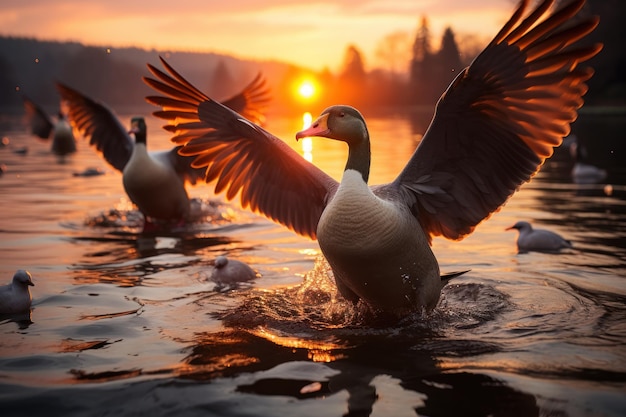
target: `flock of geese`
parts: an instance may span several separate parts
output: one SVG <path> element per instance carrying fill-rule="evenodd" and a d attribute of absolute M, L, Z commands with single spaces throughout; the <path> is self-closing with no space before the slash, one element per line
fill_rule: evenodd
<path fill-rule="evenodd" d="M 130 129 L 125 129 L 109 108 L 60 83 L 57 88 L 68 108 L 68 118 L 113 167 L 122 172 L 124 189 L 148 221 L 184 222 L 190 207 L 184 184 L 202 181 L 215 184 L 215 193 L 223 193 L 230 200 L 238 197 L 242 206 L 261 214 L 303 236 L 318 240 L 321 251 L 331 267 L 339 293 L 352 303 L 362 303 L 372 311 L 400 315 L 435 308 L 446 281 L 467 271 L 442 275 L 430 245 L 433 237 L 440 236 L 458 241 L 472 232 L 478 224 L 500 209 L 510 196 L 534 175 L 570 131 L 570 124 L 575 120 L 593 70 L 580 64 L 600 52 L 601 46 L 576 44 L 597 26 L 598 18 L 577 16 L 586 0 L 576 0 L 554 11 L 553 0 L 545 0 L 528 12 L 529 0 L 522 0 L 512 17 L 469 67 L 460 72 L 438 101 L 432 122 L 403 170 L 388 184 L 369 185 L 370 139 L 366 122 L 358 109 L 341 104 L 326 108 L 310 127 L 296 134 L 296 139 L 314 136 L 345 142 L 349 150 L 342 181 L 337 182 L 261 126 L 268 93 L 261 78 L 254 79 L 239 95 L 218 103 L 196 88 L 161 58 L 164 71 L 148 63 L 152 76 L 143 80 L 158 93 L 146 99 L 162 109 L 154 114 L 167 121 L 174 148 L 160 152 L 148 152 L 146 125 L 141 116 L 132 120 Z M 559 250 L 572 244 L 551 232 L 532 228 L 528 222 L 519 222 L 510 228 L 518 230 L 519 250 Z M 0 313 L 10 292 L 23 295 L 33 283 L 24 271 L 18 271 L 11 285 L 0 288 Z M 53 130 L 55 137 L 63 131 L 61 116 Z"/>

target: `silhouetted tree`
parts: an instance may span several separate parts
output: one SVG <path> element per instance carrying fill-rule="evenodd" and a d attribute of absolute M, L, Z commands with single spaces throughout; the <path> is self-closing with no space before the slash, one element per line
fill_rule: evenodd
<path fill-rule="evenodd" d="M 405 66 L 411 58 L 410 54 L 409 41 L 408 36 L 406 32 L 399 31 L 390 34 L 384 37 L 378 44 L 375 52 L 377 57 L 389 72 L 394 75 L 402 68 L 406 68 Z"/>
<path fill-rule="evenodd" d="M 460 54 L 462 66 L 464 68 L 470 65 L 472 61 L 473 61 L 489 42 L 491 38 L 476 35 L 474 34 L 464 34 L 464 35 L 456 37 L 456 41 Z"/>
<path fill-rule="evenodd" d="M 386 70 L 380 70 L 374 71 L 369 74 L 369 79 L 373 97 L 375 97 L 377 103 L 388 105 L 405 104 L 408 97 L 406 85 L 406 69 L 411 59 L 411 48 L 409 35 L 405 32 L 399 31 L 390 34 L 384 37 L 378 44 L 375 52 L 378 59 Z"/>
<path fill-rule="evenodd" d="M 439 69 L 437 72 L 438 83 L 440 87 L 440 92 L 443 92 L 463 67 L 461 61 L 460 55 L 452 29 L 448 27 L 444 32 L 441 45 L 441 48 L 437 54 L 437 58 L 436 58 Z"/>
<path fill-rule="evenodd" d="M 430 105 L 437 101 L 445 89 L 456 75 L 463 67 L 461 62 L 459 50 L 454 38 L 454 34 L 450 28 L 446 29 L 442 38 L 441 47 L 437 53 L 431 52 L 430 47 L 428 25 L 427 19 L 423 18 L 414 44 L 410 75 L 410 92 L 412 96 L 411 103 L 421 105 Z"/>
<path fill-rule="evenodd" d="M 346 104 L 350 104 L 358 107 L 363 105 L 368 104 L 367 83 L 366 70 L 365 72 L 364 63 L 361 52 L 353 45 L 349 45 L 346 50 L 343 61 L 342 69 L 339 76 L 339 85 L 337 91 L 343 99 Z"/>
<path fill-rule="evenodd" d="M 417 105 L 431 104 L 438 93 L 433 87 L 432 80 L 436 76 L 435 57 L 431 50 L 430 32 L 428 25 L 428 18 L 422 17 L 413 46 L 413 57 L 410 67 L 410 76 L 409 101 Z"/>
<path fill-rule="evenodd" d="M 427 16 L 423 16 L 415 38 L 413 45 L 413 59 L 417 61 L 423 61 L 427 59 L 432 54 L 431 49 L 430 42 L 431 44 L 429 26 Z"/>

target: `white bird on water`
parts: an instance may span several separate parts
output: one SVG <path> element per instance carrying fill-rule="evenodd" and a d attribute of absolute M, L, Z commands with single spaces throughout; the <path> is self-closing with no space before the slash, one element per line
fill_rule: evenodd
<path fill-rule="evenodd" d="M 571 172 L 571 176 L 576 184 L 596 184 L 601 183 L 606 180 L 608 174 L 607 170 L 590 163 L 588 152 L 584 144 L 580 143 L 577 137 L 573 135 L 570 136 L 573 136 L 573 141 L 570 145 L 570 153 L 574 161 L 574 165 Z"/>
<path fill-rule="evenodd" d="M 238 283 L 250 281 L 258 278 L 258 274 L 249 266 L 245 263 L 237 260 L 229 259 L 225 256 L 218 256 L 215 261 L 213 270 L 210 279 L 220 285 L 234 285 Z"/>
<path fill-rule="evenodd" d="M 215 192 L 225 192 L 227 200 L 240 196 L 242 206 L 262 214 L 304 236 L 318 239 L 321 251 L 331 266 L 338 290 L 344 298 L 354 303 L 362 301 L 372 312 L 399 315 L 435 308 L 448 276 L 441 277 L 439 266 L 430 246 L 432 237 L 437 236 L 458 240 L 471 233 L 478 224 L 500 208 L 523 183 L 529 181 L 569 132 L 587 89 L 585 83 L 593 74 L 592 68 L 578 65 L 599 53 L 601 45 L 583 46 L 573 45 L 597 26 L 598 18 L 575 18 L 585 1 L 574 1 L 553 11 L 554 0 L 545 0 L 527 15 L 529 0 L 523 0 L 509 21 L 469 67 L 461 71 L 439 100 L 434 118 L 410 160 L 393 182 L 368 186 L 371 156 L 369 133 L 363 116 L 349 105 L 328 107 L 309 128 L 296 134 L 296 139 L 317 136 L 345 142 L 348 146 L 348 157 L 343 177 L 340 183 L 306 160 L 284 142 L 258 125 L 211 99 L 200 102 L 188 99 L 203 94 L 163 62 L 170 75 L 148 65 L 156 79 L 146 78 L 148 84 L 165 96 L 148 96 L 149 101 L 164 108 L 158 115 L 168 120 L 175 135 L 171 140 L 185 146 L 178 152 L 197 157 L 193 165 L 206 167 L 206 182 L 216 181 Z M 210 131 L 194 131 L 194 124 L 200 121 L 211 127 Z M 392 147 L 394 138 L 387 138 Z"/>
<path fill-rule="evenodd" d="M 18 270 L 14 275 L 11 283 L 0 287 L 0 313 L 7 314 L 21 313 L 30 310 L 32 299 L 29 286 L 34 286 L 31 275 L 28 271 L 22 270 Z"/>
<path fill-rule="evenodd" d="M 565 239 L 556 233 L 545 229 L 534 229 L 531 224 L 525 221 L 519 221 L 505 230 L 517 230 L 519 232 L 517 241 L 518 251 L 523 253 L 524 252 L 534 251 L 539 252 L 557 252 L 563 249 L 572 248 L 573 246 L 571 242 Z"/>

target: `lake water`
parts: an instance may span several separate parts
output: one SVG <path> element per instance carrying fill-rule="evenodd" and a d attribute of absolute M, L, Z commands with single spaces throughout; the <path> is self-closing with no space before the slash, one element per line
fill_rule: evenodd
<path fill-rule="evenodd" d="M 433 248 L 443 272 L 472 269 L 445 287 L 439 307 L 429 315 L 414 315 L 397 324 L 365 323 L 353 309 L 337 298 L 317 244 L 214 196 L 206 184 L 189 189 L 204 220 L 169 232 L 141 234 L 141 218 L 125 198 L 119 173 L 111 168 L 82 140 L 76 154 L 61 159 L 50 153 L 50 146 L 28 135 L 23 127 L 6 123 L 2 134 L 11 142 L 0 149 L 0 162 L 6 170 L 0 177 L 0 284 L 8 283 L 16 269 L 29 269 L 35 282 L 31 315 L 0 317 L 0 416 L 132 416 L 136 415 L 169 416 L 621 416 L 626 415 L 626 184 L 623 175 L 610 175 L 605 184 L 576 185 L 570 178 L 572 163 L 567 152 L 561 149 L 532 183 L 526 184 L 502 209 L 461 243 L 435 238 Z M 412 153 L 421 129 L 405 117 L 370 118 L 369 124 L 373 142 L 372 184 L 392 180 Z M 520 219 L 557 232 L 574 242 L 575 249 L 558 254 L 516 253 L 516 233 L 504 230 Z M 235 288 L 221 289 L 208 279 L 215 257 L 222 254 L 247 262 L 261 274 L 261 279 Z M 340 142 L 313 140 L 312 161 L 339 180 L 347 153 Z M 270 117 L 268 128 L 295 147 L 294 133 L 301 128 L 301 121 Z M 158 120 L 149 119 L 149 145 L 153 150 L 170 147 Z M 102 169 L 105 175 L 87 177 L 74 175 L 90 168 Z M 14 151 L 27 145 L 26 156 Z"/>

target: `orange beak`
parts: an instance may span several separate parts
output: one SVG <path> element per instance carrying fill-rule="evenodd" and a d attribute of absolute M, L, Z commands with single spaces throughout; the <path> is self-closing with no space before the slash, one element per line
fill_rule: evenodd
<path fill-rule="evenodd" d="M 311 125 L 310 127 L 301 131 L 296 133 L 296 140 L 307 137 L 319 136 L 323 137 L 327 136 L 330 132 L 327 122 L 329 114 L 327 113 L 317 118 Z"/>

